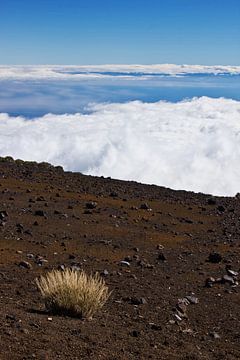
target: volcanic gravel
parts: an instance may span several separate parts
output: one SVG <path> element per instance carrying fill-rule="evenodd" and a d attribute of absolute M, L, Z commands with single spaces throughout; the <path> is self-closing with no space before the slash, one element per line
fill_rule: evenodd
<path fill-rule="evenodd" d="M 182 191 L 176 191 L 156 186 L 88 176 L 78 173 L 64 172 L 61 168 L 45 163 L 26 162 L 0 157 L 0 359 L 45 359 L 142 360 L 151 359 L 158 360 L 173 359 L 192 360 L 217 359 L 221 360 L 240 359 L 240 302 L 238 280 L 238 273 L 240 269 L 240 203 L 239 194 L 233 199 Z M 53 315 L 47 312 L 34 279 L 52 269 L 64 269 L 68 267 L 85 271 L 89 274 L 99 272 L 104 278 L 112 294 L 103 308 L 90 320 Z"/>

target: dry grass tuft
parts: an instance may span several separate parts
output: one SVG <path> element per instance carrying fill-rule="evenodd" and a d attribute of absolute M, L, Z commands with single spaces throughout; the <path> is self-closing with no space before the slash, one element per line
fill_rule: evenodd
<path fill-rule="evenodd" d="M 37 285 L 44 299 L 46 308 L 53 313 L 78 317 L 85 318 L 91 318 L 93 314 L 103 306 L 109 297 L 110 294 L 104 280 L 97 274 L 88 276 L 85 272 L 76 271 L 69 269 L 63 270 L 65 271 L 54 270 L 43 276 L 36 280 Z"/>

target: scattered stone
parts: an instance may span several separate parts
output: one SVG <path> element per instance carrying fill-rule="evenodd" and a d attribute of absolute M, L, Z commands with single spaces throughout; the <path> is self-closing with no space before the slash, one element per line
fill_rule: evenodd
<path fill-rule="evenodd" d="M 179 316 L 176 312 L 174 315 L 177 320 L 178 321 L 182 321 L 183 320 L 181 316 Z"/>
<path fill-rule="evenodd" d="M 148 324 L 150 325 L 152 330 L 158 331 L 162 330 L 162 327 L 159 325 L 152 323 Z"/>
<path fill-rule="evenodd" d="M 148 204 L 146 203 L 144 203 L 140 205 L 140 209 L 151 211 L 152 210 Z"/>
<path fill-rule="evenodd" d="M 114 191 L 113 191 L 108 195 L 111 197 L 118 197 L 118 193 Z"/>
<path fill-rule="evenodd" d="M 19 267 L 25 268 L 28 269 L 32 269 L 32 265 L 28 262 L 26 261 L 22 261 L 19 263 Z"/>
<path fill-rule="evenodd" d="M 130 263 L 128 261 L 122 260 L 124 261 L 120 261 L 120 265 L 123 266 L 130 267 Z"/>
<path fill-rule="evenodd" d="M 85 214 L 91 215 L 92 213 L 92 211 L 90 210 L 85 210 L 84 213 Z"/>
<path fill-rule="evenodd" d="M 225 211 L 225 207 L 221 205 L 220 204 L 217 208 L 218 211 L 220 212 L 224 212 Z"/>
<path fill-rule="evenodd" d="M 124 261 L 131 262 L 132 261 L 132 257 L 130 256 L 126 256 L 124 259 Z"/>
<path fill-rule="evenodd" d="M 103 276 L 108 276 L 109 274 L 108 269 L 107 271 L 106 269 L 102 271 L 101 274 Z"/>
<path fill-rule="evenodd" d="M 215 339 L 220 339 L 220 335 L 219 334 L 215 332 L 211 332 L 210 335 L 212 337 Z"/>
<path fill-rule="evenodd" d="M 224 283 L 228 283 L 232 285 L 236 284 L 235 283 L 235 280 L 233 279 L 234 278 L 228 275 L 224 275 L 222 278 L 222 282 Z"/>
<path fill-rule="evenodd" d="M 211 277 L 210 277 L 206 279 L 205 283 L 205 287 L 212 287 L 215 282 L 216 282 L 215 278 Z"/>
<path fill-rule="evenodd" d="M 81 269 L 81 265 L 75 264 L 74 263 L 71 267 L 72 270 L 75 271 L 80 271 Z"/>
<path fill-rule="evenodd" d="M 24 226 L 20 223 L 18 223 L 16 224 L 17 230 L 15 230 L 19 233 L 23 233 L 22 232 L 24 228 Z"/>
<path fill-rule="evenodd" d="M 210 197 L 210 199 L 209 197 L 207 201 L 208 205 L 216 205 L 216 199 L 213 197 Z"/>
<path fill-rule="evenodd" d="M 187 334 L 192 334 L 193 332 L 193 330 L 189 328 L 188 329 L 184 329 L 183 328 L 182 333 Z"/>
<path fill-rule="evenodd" d="M 45 201 L 45 198 L 42 196 L 40 196 L 36 198 L 36 201 Z"/>
<path fill-rule="evenodd" d="M 181 302 L 180 304 L 179 302 L 176 306 L 177 310 L 181 312 L 182 314 L 186 314 L 187 309 L 187 305 L 185 303 Z"/>
<path fill-rule="evenodd" d="M 7 211 L 3 210 L 1 211 L 0 212 L 0 220 L 4 220 L 7 219 L 5 218 L 9 216 L 8 215 Z"/>
<path fill-rule="evenodd" d="M 47 263 L 48 263 L 48 260 L 44 258 L 41 256 L 37 256 L 35 261 L 38 266 L 42 266 Z"/>
<path fill-rule="evenodd" d="M 186 298 L 191 304 L 195 304 L 199 303 L 199 299 L 193 295 L 188 295 L 190 296 L 186 296 Z"/>
<path fill-rule="evenodd" d="M 133 297 L 131 298 L 130 299 L 130 303 L 134 305 L 142 305 L 147 303 L 146 299 L 141 297 L 142 298 Z"/>
<path fill-rule="evenodd" d="M 65 265 L 63 264 L 58 266 L 58 270 L 64 271 L 65 269 Z"/>
<path fill-rule="evenodd" d="M 226 268 L 227 272 L 230 276 L 234 276 L 234 277 L 238 276 L 238 272 L 232 270 L 227 268 L 227 270 Z"/>
<path fill-rule="evenodd" d="M 159 253 L 157 260 L 160 261 L 164 261 L 162 262 L 166 261 L 166 259 L 165 255 L 161 252 L 162 253 Z"/>
<path fill-rule="evenodd" d="M 210 253 L 208 257 L 208 261 L 211 263 L 220 263 L 222 261 L 222 257 L 219 253 L 213 252 L 214 253 Z"/>
<path fill-rule="evenodd" d="M 46 213 L 42 210 L 36 210 L 34 214 L 36 216 L 46 217 Z"/>
<path fill-rule="evenodd" d="M 94 201 L 90 202 L 87 202 L 85 205 L 86 208 L 89 209 L 95 209 L 97 206 L 98 205 L 97 202 L 92 202 Z"/>
<path fill-rule="evenodd" d="M 140 335 L 140 331 L 134 330 L 129 334 L 134 337 L 139 337 Z"/>

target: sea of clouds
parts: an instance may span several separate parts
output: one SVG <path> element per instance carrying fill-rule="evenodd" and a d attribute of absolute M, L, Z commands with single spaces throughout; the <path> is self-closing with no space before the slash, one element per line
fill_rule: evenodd
<path fill-rule="evenodd" d="M 86 113 L 66 114 L 60 115 L 48 114 L 39 118 L 27 119 L 20 116 L 14 117 L 4 113 L 0 113 L 0 156 L 10 156 L 27 160 L 46 161 L 56 165 L 62 165 L 66 170 L 79 171 L 87 174 L 109 176 L 120 179 L 133 180 L 145 183 L 152 183 L 177 189 L 183 189 L 219 195 L 235 195 L 240 189 L 240 101 L 221 98 L 216 99 L 204 97 L 174 103 L 161 101 L 153 103 L 145 103 L 138 101 L 133 101 L 121 104 L 116 103 L 91 105 Z"/>

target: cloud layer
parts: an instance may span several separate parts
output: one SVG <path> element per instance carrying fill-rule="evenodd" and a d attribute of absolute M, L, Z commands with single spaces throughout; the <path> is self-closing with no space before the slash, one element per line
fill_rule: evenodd
<path fill-rule="evenodd" d="M 202 74 L 225 75 L 240 75 L 240 66 L 229 66 L 217 65 L 213 66 L 195 65 L 156 64 L 154 65 L 96 65 L 76 66 L 56 65 L 16 66 L 8 66 L 0 65 L 0 80 L 5 80 L 9 79 L 18 80 L 38 80 L 42 79 L 65 80 L 69 79 L 73 80 L 96 79 L 111 78 L 117 76 L 122 78 L 135 79 L 137 74 L 140 78 L 145 79 L 152 75 L 179 76 L 190 74 Z"/>
<path fill-rule="evenodd" d="M 0 156 L 9 155 L 27 160 L 46 161 L 57 165 L 61 165 L 67 170 L 80 171 L 87 174 L 110 176 L 114 178 L 135 180 L 146 183 L 152 183 L 178 189 L 183 189 L 197 191 L 219 195 L 233 195 L 240 191 L 240 102 L 223 98 L 215 99 L 204 97 L 175 103 L 166 102 L 146 103 L 135 101 L 123 104 L 116 103 L 95 105 L 90 108 L 88 114 L 58 115 L 49 114 L 42 117 L 29 120 L 22 117 L 11 117 L 7 114 L 0 113 Z"/>

